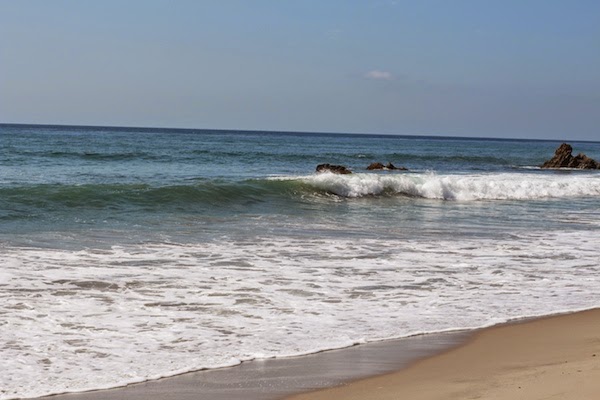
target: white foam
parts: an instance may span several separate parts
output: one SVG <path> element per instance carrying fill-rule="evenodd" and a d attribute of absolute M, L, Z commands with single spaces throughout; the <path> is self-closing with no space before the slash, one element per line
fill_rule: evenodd
<path fill-rule="evenodd" d="M 600 174 L 577 174 L 525 173 L 458 174 L 410 173 L 393 173 L 389 174 L 359 173 L 347 175 L 339 175 L 331 173 L 323 173 L 295 178 L 315 187 L 345 197 L 358 197 L 391 193 L 430 199 L 436 199 L 466 201 L 485 200 L 527 200 L 549 198 L 558 198 L 596 196 L 600 196 Z"/>
<path fill-rule="evenodd" d="M 513 318 L 600 306 L 598 236 L 597 231 L 561 233 L 537 233 L 497 240 L 475 238 L 459 242 L 416 240 L 299 240 L 264 237 L 257 241 L 208 243 L 184 246 L 165 244 L 113 248 L 109 250 L 69 251 L 7 247 L 0 249 L 0 263 L 3 267 L 0 296 L 0 366 L 0 399 L 41 396 L 45 394 L 112 387 L 198 369 L 234 365 L 246 359 L 297 355 L 364 342 L 419 333 L 485 326 Z"/>

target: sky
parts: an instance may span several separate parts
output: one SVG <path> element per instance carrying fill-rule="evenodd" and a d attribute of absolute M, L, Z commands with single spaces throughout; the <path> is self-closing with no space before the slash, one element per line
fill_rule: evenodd
<path fill-rule="evenodd" d="M 416 1 L 363 0 L 127 0 L 0 0 L 0 123 L 18 123 L 326 132 L 586 140 L 600 140 L 600 0 L 422 0 Z"/>

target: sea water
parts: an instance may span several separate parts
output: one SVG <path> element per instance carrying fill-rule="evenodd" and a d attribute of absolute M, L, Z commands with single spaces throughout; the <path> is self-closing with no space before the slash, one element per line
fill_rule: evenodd
<path fill-rule="evenodd" d="M 537 167 L 552 155 L 559 142 L 544 141 L 260 132 L 0 125 L 0 399 L 24 398 L 54 393 L 113 387 L 199 369 L 223 367 L 258 358 L 294 356 L 366 342 L 417 334 L 486 326 L 521 317 L 600 307 L 600 171 L 542 170 Z M 315 174 L 315 166 L 321 163 L 342 164 L 354 170 L 352 175 Z M 600 142 L 571 142 L 576 151 L 600 160 Z M 407 167 L 408 171 L 366 171 L 366 166 L 375 161 Z"/>

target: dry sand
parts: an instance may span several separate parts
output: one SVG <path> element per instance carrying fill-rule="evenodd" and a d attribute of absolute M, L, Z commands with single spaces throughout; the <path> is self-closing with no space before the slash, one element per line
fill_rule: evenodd
<path fill-rule="evenodd" d="M 416 362 L 411 366 L 398 372 L 357 381 L 338 387 L 290 397 L 294 400 L 319 400 L 323 399 L 350 400 L 408 399 L 413 400 L 454 399 L 519 400 L 552 399 L 587 400 L 600 399 L 600 309 L 503 325 L 482 330 L 464 345 L 441 354 Z"/>

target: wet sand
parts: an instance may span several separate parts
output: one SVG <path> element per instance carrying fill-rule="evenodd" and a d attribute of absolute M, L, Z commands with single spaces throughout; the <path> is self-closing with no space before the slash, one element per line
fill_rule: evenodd
<path fill-rule="evenodd" d="M 299 357 L 249 361 L 235 367 L 189 373 L 177 376 L 114 389 L 43 397 L 48 400 L 243 400 L 281 399 L 294 393 L 311 391 L 316 389 L 336 386 L 354 380 L 387 373 L 406 367 L 416 360 L 439 352 L 463 342 L 473 333 L 463 331 L 443 334 L 423 335 L 400 339 L 366 344 Z"/>
<path fill-rule="evenodd" d="M 401 399 L 422 400 L 483 399 L 489 400 L 542 399 L 595 399 L 600 397 L 600 309 L 571 314 L 544 318 L 519 323 L 507 324 L 479 331 L 464 345 L 435 356 L 417 362 L 408 368 L 395 373 L 358 381 L 339 387 L 292 397 L 288 400 L 360 399 L 364 400 Z"/>
<path fill-rule="evenodd" d="M 197 372 L 115 389 L 47 397 L 48 400 L 139 400 L 143 399 L 166 400 L 199 400 L 274 399 L 303 400 L 350 399 L 373 400 L 406 398 L 411 400 L 458 399 L 478 398 L 504 400 L 523 399 L 593 399 L 600 393 L 600 309 L 505 324 L 477 331 L 418 336 L 409 338 L 368 344 L 296 358 L 261 360 L 244 363 L 236 367 Z"/>

